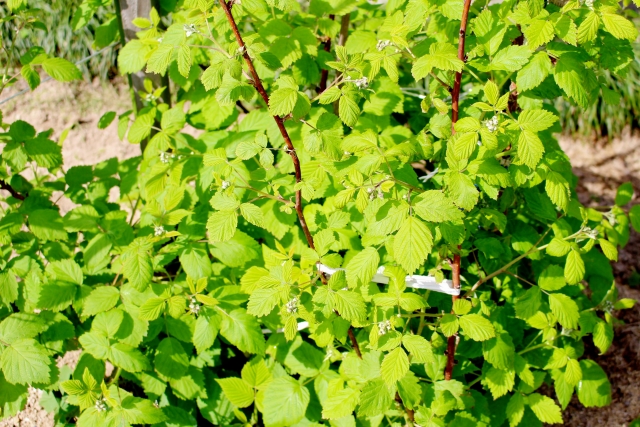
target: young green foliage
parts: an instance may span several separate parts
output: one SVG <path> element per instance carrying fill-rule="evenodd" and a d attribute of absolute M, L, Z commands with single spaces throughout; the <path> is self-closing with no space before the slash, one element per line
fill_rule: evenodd
<path fill-rule="evenodd" d="M 4 207 L 0 221 L 0 378 L 3 418 L 21 409 L 29 385 L 49 391 L 60 424 L 76 419 L 78 425 L 197 425 L 205 420 L 215 425 L 433 425 L 518 426 L 522 421 L 556 424 L 575 392 L 583 406 L 602 407 L 611 401 L 611 387 L 602 368 L 581 356 L 586 342 L 605 352 L 613 341 L 614 310 L 632 307 L 632 300 L 618 300 L 610 263 L 629 239 L 630 228 L 640 229 L 640 217 L 630 185 L 622 186 L 610 211 L 584 207 L 577 199 L 571 165 L 552 135 L 560 130 L 552 102 L 560 95 L 584 108 L 596 99 L 604 72 L 623 75 L 634 59 L 630 43 L 638 34 L 615 2 L 548 4 L 535 0 L 472 3 L 468 18 L 456 2 L 331 3 L 259 0 L 227 3 L 187 0 L 180 2 L 160 1 L 161 10 L 135 20 L 139 37 L 119 50 L 119 71 L 167 73 L 177 90 L 175 106 L 162 103 L 162 89 L 146 83 L 143 107 L 136 112 L 107 112 L 99 122 L 102 129 L 118 118 L 118 135 L 134 144 L 149 140 L 141 158 L 64 168 L 59 142 L 25 122 L 2 123 L 0 174 Z M 428 274 L 444 288 L 458 267 L 463 280 L 459 299 L 412 285 Z M 76 72 L 55 58 L 36 56 L 22 67 L 40 66 L 57 79 L 70 80 Z M 83 351 L 76 368 L 57 367 L 54 359 L 78 347 Z M 456 363 L 445 377 L 449 336 Z M 458 54 L 460 24 L 466 27 L 466 47 Z M 555 400 L 539 392 L 543 383 L 553 386 Z M 450 102 L 458 81 L 465 96 Z M 64 211 L 57 203 L 64 197 L 76 207 Z M 84 2 L 89 17 L 101 2 Z M 10 7 L 19 12 L 27 5 L 13 0 Z M 25 170 L 39 166 L 34 180 Z M 28 67 L 24 79 L 36 81 Z"/>

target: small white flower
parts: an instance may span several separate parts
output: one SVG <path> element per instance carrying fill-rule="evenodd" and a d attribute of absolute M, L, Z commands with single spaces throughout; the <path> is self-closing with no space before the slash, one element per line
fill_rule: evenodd
<path fill-rule="evenodd" d="M 154 229 L 154 236 L 158 237 L 164 235 L 166 231 L 162 225 L 158 226 L 155 226 Z"/>
<path fill-rule="evenodd" d="M 618 222 L 612 209 L 611 211 L 603 213 L 603 216 L 607 219 L 611 226 L 613 226 L 617 225 Z"/>
<path fill-rule="evenodd" d="M 183 28 L 185 32 L 187 38 L 194 34 L 199 33 L 199 32 L 196 27 L 195 24 L 184 24 Z"/>
<path fill-rule="evenodd" d="M 384 194 L 382 190 L 380 189 L 378 189 L 377 197 L 380 199 L 384 199 Z"/>
<path fill-rule="evenodd" d="M 169 163 L 170 159 L 172 158 L 170 154 L 166 152 L 160 152 L 159 156 L 162 163 Z"/>
<path fill-rule="evenodd" d="M 334 353 L 332 349 L 329 349 L 326 354 L 324 361 L 330 360 L 333 357 Z"/>
<path fill-rule="evenodd" d="M 237 49 L 237 53 L 240 55 L 244 55 L 244 54 L 246 50 L 247 49 L 243 46 L 242 46 Z"/>
<path fill-rule="evenodd" d="M 379 40 L 377 43 L 377 50 L 381 51 L 385 49 L 387 46 L 391 45 L 391 41 L 389 40 Z"/>
<path fill-rule="evenodd" d="M 200 305 L 194 296 L 193 295 L 190 299 L 189 310 L 190 313 L 197 315 L 199 312 L 201 308 L 201 303 Z"/>
<path fill-rule="evenodd" d="M 363 89 L 368 87 L 369 84 L 368 79 L 367 77 L 363 77 L 361 78 L 353 81 L 353 82 L 359 89 Z"/>
<path fill-rule="evenodd" d="M 511 162 L 511 161 L 510 157 L 502 157 L 500 160 L 500 164 L 504 167 L 508 168 L 510 166 Z"/>
<path fill-rule="evenodd" d="M 101 412 L 103 412 L 107 410 L 106 399 L 102 398 L 103 399 L 98 399 L 95 404 L 95 407 L 96 411 Z"/>
<path fill-rule="evenodd" d="M 224 180 L 221 184 L 221 188 L 224 190 L 228 188 L 231 185 L 229 181 Z"/>
<path fill-rule="evenodd" d="M 384 335 L 388 332 L 392 330 L 391 322 L 388 320 L 381 322 L 378 323 L 379 333 L 380 336 Z"/>
<path fill-rule="evenodd" d="M 585 0 L 585 4 L 588 8 L 593 10 L 594 0 Z"/>
<path fill-rule="evenodd" d="M 163 37 L 160 37 L 156 40 L 160 43 L 162 43 L 163 39 Z"/>
<path fill-rule="evenodd" d="M 155 400 L 153 404 L 155 408 L 159 408 L 159 404 L 158 400 Z"/>
<path fill-rule="evenodd" d="M 494 115 L 490 120 L 485 121 L 485 125 L 489 131 L 493 133 L 494 132 L 498 129 L 499 121 L 498 117 Z"/>
<path fill-rule="evenodd" d="M 297 313 L 298 307 L 298 301 L 299 301 L 297 297 L 293 297 L 286 305 L 285 307 L 288 313 L 293 314 Z"/>

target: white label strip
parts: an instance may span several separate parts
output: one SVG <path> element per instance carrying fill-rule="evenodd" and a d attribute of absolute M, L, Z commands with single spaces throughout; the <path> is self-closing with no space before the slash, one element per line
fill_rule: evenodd
<path fill-rule="evenodd" d="M 460 290 L 454 288 L 451 280 L 446 279 L 441 282 L 437 282 L 435 277 L 430 275 L 428 276 L 414 275 L 416 276 L 405 276 L 406 286 L 411 288 L 422 289 L 453 295 L 460 295 Z M 389 284 L 389 278 L 383 274 L 384 270 L 384 267 L 379 267 L 372 280 L 373 282 L 383 284 Z M 340 270 L 345 271 L 341 268 L 337 269 L 332 268 L 320 263 L 317 264 L 318 270 L 326 274 L 331 275 Z"/>
<path fill-rule="evenodd" d="M 306 321 L 302 321 L 304 322 L 299 322 L 297 325 L 297 330 L 299 331 L 305 329 L 309 327 L 309 323 Z M 262 333 L 265 334 L 273 333 L 273 331 L 269 329 L 265 328 L 266 329 L 262 329 Z M 275 332 L 280 333 L 284 332 L 284 328 L 280 328 Z"/>

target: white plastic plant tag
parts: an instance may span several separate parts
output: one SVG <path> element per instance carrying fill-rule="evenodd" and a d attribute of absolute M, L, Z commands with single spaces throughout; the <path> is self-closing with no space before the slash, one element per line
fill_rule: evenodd
<path fill-rule="evenodd" d="M 305 329 L 309 327 L 309 322 L 305 321 L 297 323 L 297 330 L 300 331 Z M 268 334 L 273 333 L 273 331 L 267 328 L 261 330 L 263 334 Z M 276 333 L 280 333 L 284 332 L 284 328 L 279 328 L 276 332 Z"/>
<path fill-rule="evenodd" d="M 436 278 L 430 275 L 428 276 L 414 275 L 416 276 L 405 276 L 406 286 L 411 288 L 422 289 L 453 295 L 460 295 L 460 290 L 453 288 L 451 280 L 446 279 L 441 282 L 437 282 Z M 383 284 L 389 284 L 389 278 L 383 274 L 384 272 L 384 267 L 379 267 L 372 280 L 373 282 Z M 346 270 L 341 268 L 335 269 L 320 263 L 317 265 L 319 271 L 329 275 L 333 274 L 339 270 Z"/>

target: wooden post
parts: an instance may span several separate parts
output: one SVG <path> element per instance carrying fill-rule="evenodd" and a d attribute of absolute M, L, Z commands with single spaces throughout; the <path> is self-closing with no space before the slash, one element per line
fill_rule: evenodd
<path fill-rule="evenodd" d="M 122 27 L 123 44 L 136 38 L 136 32 L 140 30 L 131 22 L 136 18 L 141 17 L 148 18 L 151 10 L 155 5 L 153 0 L 115 0 L 116 8 Z M 144 89 L 143 83 L 146 78 L 152 81 L 155 88 L 163 86 L 167 88 L 163 93 L 162 98 L 165 103 L 170 104 L 170 93 L 168 89 L 168 77 L 157 74 L 141 71 L 131 75 L 131 82 L 135 95 L 136 111 L 142 107 L 142 101 L 138 93 L 139 90 Z"/>
<path fill-rule="evenodd" d="M 136 32 L 140 30 L 131 22 L 136 18 L 141 17 L 148 18 L 153 6 L 159 11 L 156 0 L 114 0 L 116 12 L 119 22 L 121 41 L 123 46 L 131 40 L 136 38 Z M 163 101 L 170 105 L 171 101 L 168 76 L 162 76 L 158 74 L 139 71 L 139 72 L 128 75 L 128 80 L 132 93 L 132 101 L 134 109 L 136 113 L 142 109 L 144 105 L 139 91 L 144 90 L 144 80 L 147 79 L 151 80 L 154 88 L 163 87 L 167 87 L 161 96 Z M 144 140 L 141 144 L 141 150 L 144 151 L 148 141 Z"/>

